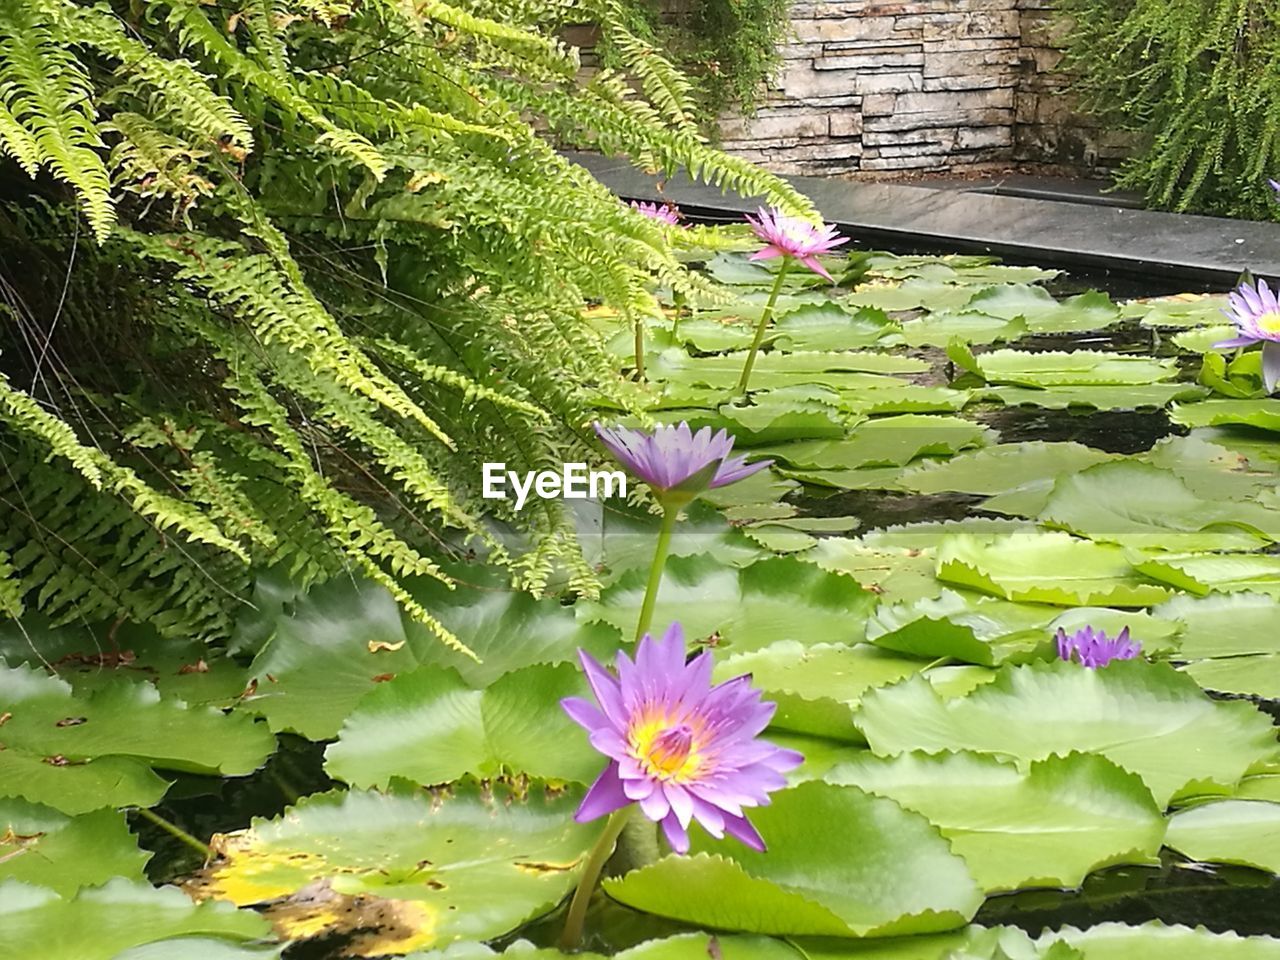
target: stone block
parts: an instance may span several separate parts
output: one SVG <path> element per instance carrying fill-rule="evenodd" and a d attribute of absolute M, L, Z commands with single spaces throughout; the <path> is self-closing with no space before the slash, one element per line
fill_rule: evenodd
<path fill-rule="evenodd" d="M 826 54 L 813 60 L 813 68 L 818 71 L 843 70 L 850 70 L 862 72 L 876 70 L 899 70 L 923 67 L 925 56 L 923 48 L 919 44 L 915 46 L 881 52 L 845 52 L 835 55 Z"/>
<path fill-rule="evenodd" d="M 801 139 L 806 138 L 825 137 L 829 134 L 828 119 L 826 113 L 815 113 L 801 109 L 794 110 L 770 111 L 767 115 L 763 113 L 755 118 L 731 118 L 720 122 L 721 135 L 727 140 L 760 140 L 764 141 L 781 138 Z"/>
<path fill-rule="evenodd" d="M 828 119 L 830 136 L 834 138 L 841 137 L 860 137 L 863 130 L 863 121 L 861 112 L 850 110 L 830 114 Z"/>
<path fill-rule="evenodd" d="M 909 72 L 875 73 L 859 73 L 854 76 L 854 88 L 861 94 L 867 95 L 919 91 L 925 90 L 925 82 L 922 74 L 916 70 Z"/>

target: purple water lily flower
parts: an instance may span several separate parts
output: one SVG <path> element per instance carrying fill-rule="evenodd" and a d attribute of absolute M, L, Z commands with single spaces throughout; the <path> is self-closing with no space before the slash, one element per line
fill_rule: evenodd
<path fill-rule="evenodd" d="M 672 225 L 679 225 L 680 215 L 677 209 L 667 202 L 661 205 L 656 203 L 631 201 L 630 207 L 647 218 Z"/>
<path fill-rule="evenodd" d="M 771 210 L 761 207 L 758 212 L 758 219 L 753 219 L 749 214 L 746 218 L 753 232 L 768 245 L 750 257 L 753 261 L 783 256 L 797 259 L 807 267 L 830 281 L 835 282 L 829 273 L 815 257 L 819 254 L 826 253 L 847 242 L 848 238 L 838 237 L 836 227 L 828 225 L 816 225 L 804 219 L 786 216 L 776 209 Z"/>
<path fill-rule="evenodd" d="M 1278 199 L 1280 199 L 1280 182 L 1274 179 L 1268 179 L 1268 184 L 1276 194 Z"/>
<path fill-rule="evenodd" d="M 803 755 L 756 739 L 772 719 L 777 704 L 764 702 L 745 675 L 711 686 L 712 657 L 705 651 L 687 663 L 682 626 L 674 622 L 660 641 L 647 634 L 639 641 L 634 662 L 621 652 L 616 655 L 616 677 L 584 652 L 579 655 L 599 707 L 582 698 L 566 698 L 561 704 L 570 717 L 589 732 L 591 744 L 609 759 L 607 765 L 586 795 L 574 818 L 581 822 L 595 820 L 636 801 L 647 818 L 660 823 L 672 848 L 681 854 L 689 849 L 688 827 L 695 819 L 714 837 L 732 836 L 756 850 L 764 851 L 764 842 L 742 810 L 769 804 L 769 793 L 786 785 L 785 773 L 803 762 Z"/>
<path fill-rule="evenodd" d="M 1131 639 L 1128 627 L 1123 628 L 1115 638 L 1108 638 L 1104 630 L 1094 630 L 1091 626 L 1087 626 L 1068 636 L 1064 628 L 1059 628 L 1056 636 L 1058 657 L 1064 661 L 1077 660 L 1082 666 L 1092 669 L 1104 667 L 1113 661 L 1135 659 L 1141 654 L 1141 644 Z"/>
<path fill-rule="evenodd" d="M 1275 292 L 1262 279 L 1254 286 L 1244 282 L 1228 296 L 1228 307 L 1221 311 L 1236 324 L 1238 336 L 1213 344 L 1214 349 L 1225 349 L 1250 346 L 1257 343 L 1263 343 L 1262 358 L 1263 379 L 1268 393 L 1274 392 L 1280 381 L 1280 303 Z"/>
<path fill-rule="evenodd" d="M 677 425 L 659 425 L 652 432 L 622 427 L 606 428 L 597 423 L 593 425 L 601 441 L 630 473 L 647 484 L 660 499 L 674 492 L 676 499 L 691 498 L 706 489 L 721 487 L 745 478 L 771 465 L 773 460 L 761 460 L 747 465 L 745 456 L 731 457 L 735 439 L 722 429 L 714 434 L 708 426 L 694 433 L 685 421 Z"/>

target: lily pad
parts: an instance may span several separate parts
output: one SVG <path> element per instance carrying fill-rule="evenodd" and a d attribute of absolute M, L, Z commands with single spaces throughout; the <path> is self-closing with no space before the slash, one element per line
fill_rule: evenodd
<path fill-rule="evenodd" d="M 664 571 L 653 618 L 654 629 L 663 629 L 667 623 L 680 621 L 691 639 L 712 638 L 736 652 L 756 650 L 780 639 L 798 639 L 805 643 L 854 643 L 862 640 L 863 618 L 876 599 L 851 578 L 827 572 L 795 558 L 770 558 L 739 570 L 724 567 L 706 556 L 668 560 Z M 630 635 L 636 627 L 648 575 L 635 570 L 604 591 L 599 601 L 580 601 L 575 608 L 584 622 L 605 621 Z"/>
<path fill-rule="evenodd" d="M 1015 495 L 1020 506 L 1033 508 L 1028 515 L 1035 515 L 1052 490 L 1056 477 L 1071 475 L 1094 465 L 1111 460 L 1114 456 L 1077 443 L 1035 442 L 1000 444 L 960 454 L 948 460 L 930 462 L 906 469 L 898 483 L 902 488 L 926 494 L 950 491 L 986 495 Z"/>
<path fill-rule="evenodd" d="M 963 534 L 950 537 L 940 545 L 937 556 L 937 577 L 945 582 L 1012 600 L 1072 606 L 1144 607 L 1159 603 L 1172 595 L 1169 588 L 1146 580 L 1134 571 L 1122 547 L 1076 539 L 1062 533 L 1020 533 L 985 539 Z"/>
<path fill-rule="evenodd" d="M 1206 389 L 1191 383 L 1173 382 L 1116 386 L 1057 386 L 1043 389 L 1009 385 L 988 388 L 981 394 L 984 398 L 998 401 L 1010 406 L 1037 406 L 1045 409 L 1064 410 L 1072 408 L 1125 411 L 1149 408 L 1161 409 L 1176 401 L 1194 400 L 1208 395 Z"/>
<path fill-rule="evenodd" d="M 888 797 L 935 823 L 987 893 L 1037 886 L 1076 887 L 1093 870 L 1119 863 L 1156 863 L 1165 832 L 1165 821 L 1142 780 L 1099 755 L 1076 753 L 1033 762 L 1024 770 L 994 757 L 974 753 L 909 754 L 886 759 L 870 757 L 835 767 L 826 777 L 828 782 L 855 785 L 876 795 Z"/>
<path fill-rule="evenodd" d="M 1073 663 L 1043 663 L 1003 667 L 996 679 L 963 697 L 944 700 L 924 681 L 914 678 L 866 693 L 854 719 L 877 755 L 890 755 L 912 751 L 971 750 L 1013 758 L 1022 764 L 1075 751 L 1100 753 L 1143 779 L 1161 807 L 1183 791 L 1228 793 L 1254 763 L 1274 752 L 1277 743 L 1269 719 L 1248 703 L 1211 701 L 1193 680 L 1165 665 L 1126 660 L 1095 671 Z"/>
<path fill-rule="evenodd" d="M 803 306 L 779 318 L 773 329 L 775 346 L 789 351 L 818 350 L 847 350 L 864 348 L 873 345 L 896 327 L 882 310 L 864 307 L 851 314 L 834 301 L 821 305 Z"/>
<path fill-rule="evenodd" d="M 283 938 L 304 939 L 342 933 L 353 937 L 347 951 L 356 956 L 402 953 L 463 940 L 493 938 L 554 906 L 574 884 L 583 855 L 599 831 L 599 826 L 578 824 L 570 816 L 581 795 L 553 793 L 534 783 L 523 796 L 497 784 L 488 790 L 464 783 L 435 801 L 425 792 L 334 792 L 309 796 L 275 821 L 256 820 L 249 830 L 214 837 L 212 844 L 219 857 L 188 885 L 200 897 L 227 900 L 241 906 L 261 904 Z"/>
<path fill-rule="evenodd" d="M 870 420 L 856 426 L 846 439 L 831 442 L 811 441 L 776 446 L 764 451 L 795 468 L 807 470 L 848 470 L 874 466 L 901 466 L 919 457 L 930 455 L 949 455 L 987 442 L 992 432 L 978 424 L 956 417 L 906 414 Z"/>
<path fill-rule="evenodd" d="M 1172 551 L 1249 550 L 1280 539 L 1280 511 L 1272 511 L 1256 503 L 1207 499 L 1196 495 L 1173 472 L 1130 460 L 1100 464 L 1059 478 L 1041 514 L 1041 520 L 1093 539 L 1139 547 Z"/>
<path fill-rule="evenodd" d="M 360 700 L 381 683 L 429 663 L 454 668 L 469 684 L 482 685 L 509 671 L 529 664 L 572 660 L 581 646 L 596 649 L 617 646 L 617 633 L 581 627 L 571 610 L 552 599 L 538 600 L 525 593 L 513 591 L 488 571 L 477 567 L 459 575 L 462 580 L 478 585 L 450 590 L 435 581 L 414 583 L 414 596 L 480 657 L 480 664 L 441 645 L 428 630 L 404 616 L 388 592 L 366 581 L 336 580 L 313 589 L 278 620 L 273 636 L 251 665 L 257 688 L 242 707 L 265 717 L 273 729 L 292 731 L 312 739 L 332 739 Z"/>
<path fill-rule="evenodd" d="M 1267 654 L 1195 661 L 1181 668 L 1201 686 L 1211 691 L 1274 699 L 1280 699 L 1280 653 Z"/>
<path fill-rule="evenodd" d="M 881 598 L 881 603 L 898 602 L 936 595 L 941 588 L 934 575 L 934 558 L 918 548 L 903 546 L 871 546 L 859 539 L 841 538 L 825 538 L 799 557 L 830 572 L 847 574 L 872 593 Z"/>
<path fill-rule="evenodd" d="M 79 888 L 104 884 L 116 876 L 142 882 L 144 868 L 151 854 L 140 849 L 122 814 L 112 809 L 102 809 L 72 818 L 51 808 L 17 799 L 0 799 L 0 881 L 17 880 L 52 889 L 64 896 L 73 895 Z"/>
<path fill-rule="evenodd" d="M 911 347 L 928 346 L 945 347 L 953 341 L 969 344 L 984 344 L 1017 340 L 1030 332 L 1026 324 L 1021 318 L 1007 319 L 966 310 L 931 315 L 903 322 L 901 326 L 901 335 L 904 342 Z"/>
<path fill-rule="evenodd" d="M 932 312 L 940 312 L 962 308 L 972 300 L 979 288 L 960 285 L 928 279 L 909 279 L 900 284 L 876 282 L 862 285 L 843 300 L 847 304 L 893 312 L 912 310 L 922 308 Z"/>
<path fill-rule="evenodd" d="M 975 911 L 983 898 L 960 858 L 951 853 L 942 837 L 923 817 L 906 811 L 890 800 L 872 797 L 857 788 L 810 782 L 773 794 L 772 805 L 752 811 L 752 819 L 770 848 L 766 855 L 735 846 L 730 860 L 728 843 L 712 841 L 692 831 L 692 856 L 672 856 L 603 884 L 608 895 L 630 906 L 663 916 L 713 927 L 781 935 L 878 936 L 938 931 L 962 925 Z"/>
<path fill-rule="evenodd" d="M 1189 427 L 1202 427 L 1232 425 L 1248 426 L 1273 432 L 1280 432 L 1280 399 L 1262 400 L 1213 400 L 1192 404 L 1180 404 L 1171 409 L 1170 418 L 1174 423 Z"/>
<path fill-rule="evenodd" d="M 175 887 L 157 888 L 117 877 L 101 887 L 83 889 L 73 897 L 62 897 L 54 890 L 13 881 L 0 884 L 0 940 L 12 956 L 45 960 L 116 960 L 126 950 L 148 944 L 174 945 L 181 951 L 183 939 L 169 943 L 170 938 L 203 937 L 233 944 L 264 937 L 270 929 L 263 919 L 250 911 L 240 911 L 223 904 L 194 904 Z M 161 956 L 181 956 L 176 953 Z"/>
<path fill-rule="evenodd" d="M 1228 596 L 1214 595 L 1202 598 L 1178 596 L 1152 610 L 1157 617 L 1174 621 L 1181 625 L 1180 648 L 1181 656 L 1188 660 L 1267 653 L 1280 653 L 1280 638 L 1276 637 L 1276 600 L 1261 594 L 1241 593 Z"/>
<path fill-rule="evenodd" d="M 730 656 L 717 663 L 714 676 L 719 681 L 750 673 L 755 687 L 765 692 L 765 699 L 777 702 L 778 709 L 771 723 L 773 727 L 840 740 L 862 741 L 852 722 L 853 708 L 866 690 L 902 679 L 917 672 L 927 665 L 927 660 L 898 656 L 865 644 L 850 646 L 835 644 L 805 645 L 793 640 L 783 640 L 753 652 Z"/>
<path fill-rule="evenodd" d="M 975 355 L 959 344 L 948 348 L 948 355 L 954 362 L 991 383 L 1046 388 L 1064 386 L 1132 386 L 1149 384 L 1173 378 L 1178 372 L 1177 360 L 1152 358 L 1091 351 L 1053 352 L 1034 352 L 1014 350 L 998 350 Z"/>
<path fill-rule="evenodd" d="M 1021 318 L 1033 333 L 1084 332 L 1105 328 L 1120 319 L 1120 311 L 1107 295 L 1094 290 L 1070 297 L 1060 303 L 1042 288 L 1027 284 L 1006 284 L 981 291 L 965 304 L 967 310 L 1007 319 Z"/>
<path fill-rule="evenodd" d="M 0 783 L 0 793 L 47 804 L 66 813 L 78 813 L 113 803 L 153 803 L 157 799 L 147 767 L 236 776 L 251 773 L 274 751 L 276 740 L 267 728 L 244 715 L 228 715 L 210 707 L 189 707 L 180 701 L 166 700 L 149 684 L 118 680 L 86 696 L 76 696 L 69 684 L 31 668 L 0 668 L 0 701 L 7 717 L 3 728 L 5 749 L 0 752 L 0 775 L 43 764 L 55 772 L 81 770 L 80 774 L 5 777 Z M 100 779 L 108 789 L 99 795 L 78 793 Z"/>
<path fill-rule="evenodd" d="M 482 779 L 517 774 L 590 783 L 604 765 L 601 755 L 587 744 L 586 737 L 560 707 L 562 697 L 588 695 L 581 669 L 573 664 L 533 666 L 505 675 L 483 690 L 472 688 L 452 669 L 429 666 L 398 676 L 367 695 L 346 720 L 336 742 L 326 751 L 326 769 L 332 776 L 358 787 L 385 787 L 398 777 L 422 784 L 444 784 L 469 774 Z"/>
<path fill-rule="evenodd" d="M 1255 554 L 1224 554 L 1152 555 L 1148 558 L 1135 562 L 1136 569 L 1148 576 L 1198 595 L 1207 595 L 1213 592 L 1229 592 L 1254 591 L 1280 598 L 1280 555 Z"/>
<path fill-rule="evenodd" d="M 1043 935 L 1040 943 L 1059 939 L 1080 950 L 1086 960 L 1232 960 L 1280 960 L 1280 939 L 1268 937 L 1243 937 L 1233 932 L 1214 933 L 1201 927 L 1169 926 L 1154 921 L 1140 926 L 1128 926 L 1117 923 L 1104 923 L 1082 931 L 1070 927 Z"/>

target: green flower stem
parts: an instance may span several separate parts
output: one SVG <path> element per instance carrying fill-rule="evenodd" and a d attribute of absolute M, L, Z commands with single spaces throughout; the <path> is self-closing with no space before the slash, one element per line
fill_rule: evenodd
<path fill-rule="evenodd" d="M 604 866 L 613 852 L 618 839 L 631 816 L 633 805 L 629 804 L 611 814 L 601 835 L 591 850 L 581 877 L 573 895 L 562 933 L 558 944 L 561 950 L 571 950 L 577 947 L 581 939 L 588 905 Z"/>
<path fill-rule="evenodd" d="M 777 300 L 781 292 L 783 282 L 792 261 L 791 256 L 784 256 L 768 299 L 759 321 L 751 347 L 736 389 L 736 396 L 746 395 L 750 377 L 760 345 L 772 319 Z"/>
<path fill-rule="evenodd" d="M 651 565 L 647 584 L 635 636 L 637 641 L 649 630 L 661 581 L 670 547 L 673 530 L 680 511 L 680 506 L 675 504 L 663 504 L 664 514 L 653 559 Z"/>
<path fill-rule="evenodd" d="M 213 856 L 213 850 L 206 844 L 167 820 L 145 807 L 134 807 L 135 811 L 142 817 L 200 853 L 207 860 Z"/>

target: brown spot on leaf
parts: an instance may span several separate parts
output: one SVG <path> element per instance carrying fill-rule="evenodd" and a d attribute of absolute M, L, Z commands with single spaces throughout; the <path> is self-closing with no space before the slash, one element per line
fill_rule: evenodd
<path fill-rule="evenodd" d="M 396 675 L 395 673 L 385 673 L 376 675 L 372 678 L 372 682 L 379 683 L 387 682 L 394 679 Z"/>
<path fill-rule="evenodd" d="M 87 717 L 68 717 L 60 720 L 55 723 L 56 727 L 61 728 L 72 727 L 81 725 L 87 723 Z"/>
<path fill-rule="evenodd" d="M 180 667 L 178 671 L 178 675 L 186 675 L 196 673 L 208 673 L 210 669 L 206 661 L 202 658 L 191 664 L 186 664 Z"/>

